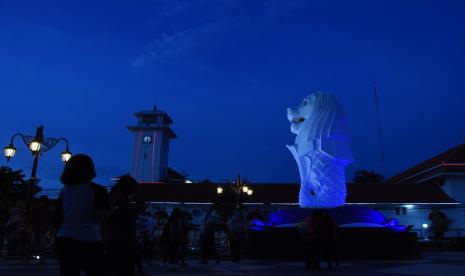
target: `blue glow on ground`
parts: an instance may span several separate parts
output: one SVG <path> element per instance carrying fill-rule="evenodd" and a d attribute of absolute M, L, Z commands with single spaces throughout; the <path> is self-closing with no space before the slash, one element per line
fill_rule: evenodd
<path fill-rule="evenodd" d="M 336 224 L 342 227 L 345 225 L 363 225 L 363 227 L 384 227 L 399 231 L 405 231 L 406 227 L 399 225 L 398 219 L 387 219 L 381 212 L 368 208 L 356 206 L 343 206 L 345 207 L 340 207 L 328 209 L 323 209 L 325 214 L 329 215 Z M 306 218 L 311 216 L 315 209 L 300 208 L 279 210 L 268 215 L 268 220 L 266 221 L 255 219 L 251 221 L 251 229 L 257 231 L 263 230 L 269 227 L 276 227 L 284 225 L 295 225 L 303 222 Z"/>

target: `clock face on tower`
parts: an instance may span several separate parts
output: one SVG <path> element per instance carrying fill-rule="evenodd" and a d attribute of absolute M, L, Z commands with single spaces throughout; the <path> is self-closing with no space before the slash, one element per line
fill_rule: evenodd
<path fill-rule="evenodd" d="M 150 144 L 152 141 L 152 137 L 150 136 L 144 136 L 143 141 L 144 144 Z"/>

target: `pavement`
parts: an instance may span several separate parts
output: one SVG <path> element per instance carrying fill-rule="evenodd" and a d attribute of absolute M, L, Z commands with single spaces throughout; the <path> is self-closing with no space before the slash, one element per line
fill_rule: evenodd
<path fill-rule="evenodd" d="M 160 267 L 159 262 L 155 261 L 145 262 L 144 265 L 147 275 L 169 275 L 173 276 L 184 275 L 199 275 L 203 274 L 218 275 L 264 275 L 268 276 L 275 275 L 366 275 L 435 275 L 446 276 L 465 275 L 465 252 L 425 252 L 421 260 L 410 260 L 406 261 L 398 260 L 382 260 L 350 261 L 341 263 L 341 267 L 337 270 L 329 270 L 325 268 L 325 264 L 322 262 L 322 269 L 318 272 L 313 271 L 309 272 L 305 270 L 303 262 L 289 261 L 277 261 L 245 260 L 239 264 L 234 264 L 228 261 L 224 261 L 218 265 L 213 262 L 207 265 L 198 264 L 199 260 L 195 258 L 188 259 L 188 266 L 178 266 L 170 268 L 166 267 Z M 58 263 L 56 259 L 49 258 L 45 264 L 41 265 L 33 263 L 25 264 L 18 260 L 0 260 L 0 276 L 6 276 L 12 275 L 19 276 L 25 275 L 42 276 L 58 276 Z"/>

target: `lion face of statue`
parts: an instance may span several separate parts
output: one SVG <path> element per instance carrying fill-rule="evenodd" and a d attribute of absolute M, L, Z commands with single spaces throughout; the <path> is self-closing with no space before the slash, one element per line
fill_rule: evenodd
<path fill-rule="evenodd" d="M 302 102 L 296 107 L 290 108 L 287 109 L 287 117 L 291 125 L 290 129 L 292 133 L 297 135 L 301 133 L 303 127 L 308 121 L 315 109 L 315 102 L 321 93 L 319 92 L 315 92 L 304 98 Z"/>

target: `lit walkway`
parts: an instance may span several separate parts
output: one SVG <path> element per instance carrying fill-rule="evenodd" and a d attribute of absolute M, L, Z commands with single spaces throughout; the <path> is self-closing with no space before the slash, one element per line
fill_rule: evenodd
<path fill-rule="evenodd" d="M 225 262 L 219 265 L 212 264 L 208 265 L 202 265 L 195 263 L 184 268 L 166 268 L 152 267 L 153 275 L 181 275 L 204 274 L 209 273 L 213 275 L 308 275 L 386 275 L 439 275 L 444 276 L 461 275 L 465 275 L 465 252 L 445 252 L 441 253 L 425 253 L 423 259 L 411 261 L 361 261 L 343 262 L 340 269 L 330 271 L 325 268 L 325 264 L 322 263 L 322 270 L 318 273 L 305 271 L 303 262 L 286 262 L 256 261 L 248 260 L 238 265 L 231 264 L 230 262 Z"/>
<path fill-rule="evenodd" d="M 198 259 L 189 259 L 189 265 L 184 267 L 166 268 L 160 267 L 158 262 L 149 262 L 144 265 L 150 271 L 149 275 L 198 275 L 202 274 L 219 275 L 299 275 L 380 275 L 388 276 L 391 275 L 437 275 L 444 276 L 465 275 L 465 252 L 430 252 L 424 254 L 423 260 L 409 261 L 359 261 L 343 262 L 339 271 L 329 271 L 322 266 L 322 270 L 318 273 L 305 271 L 303 263 L 299 262 L 277 261 L 263 261 L 247 260 L 240 264 L 236 265 L 228 261 L 223 262 L 218 265 L 212 263 L 208 265 L 204 265 L 198 264 Z M 52 259 L 44 265 L 40 266 L 32 264 L 23 264 L 17 261 L 0 261 L 0 275 L 32 275 L 37 276 L 48 275 L 53 276 L 58 275 L 58 265 L 56 260 Z"/>

